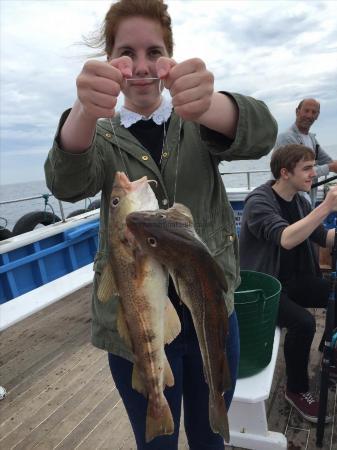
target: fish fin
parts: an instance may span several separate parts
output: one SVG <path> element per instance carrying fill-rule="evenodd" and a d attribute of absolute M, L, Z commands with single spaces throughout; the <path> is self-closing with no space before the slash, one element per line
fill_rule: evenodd
<path fill-rule="evenodd" d="M 140 371 L 136 362 L 134 362 L 132 376 L 132 388 L 134 389 L 145 397 L 149 396 L 148 395 L 147 391 L 140 373 Z"/>
<path fill-rule="evenodd" d="M 172 372 L 172 370 L 168 361 L 166 357 L 165 356 L 164 364 L 163 383 L 164 389 L 166 385 L 167 386 L 170 387 L 174 386 L 174 376 Z"/>
<path fill-rule="evenodd" d="M 210 396 L 209 403 L 209 419 L 211 428 L 215 433 L 219 433 L 225 440 L 228 443 L 230 439 L 228 418 L 226 405 L 223 396 L 219 394 L 214 400 Z"/>
<path fill-rule="evenodd" d="M 117 313 L 117 329 L 120 336 L 124 341 L 126 343 L 127 347 L 131 349 L 133 348 L 132 343 L 130 336 L 129 329 L 127 324 L 122 306 L 119 303 Z"/>
<path fill-rule="evenodd" d="M 181 330 L 181 324 L 178 315 L 169 298 L 167 300 L 165 307 L 165 316 L 164 343 L 169 344 L 177 337 Z"/>
<path fill-rule="evenodd" d="M 179 284 L 179 276 L 177 271 L 176 270 L 172 270 L 174 271 L 170 272 L 170 275 L 173 281 L 175 288 L 176 292 L 181 300 L 182 296 L 181 290 Z"/>
<path fill-rule="evenodd" d="M 164 395 L 161 404 L 160 410 L 154 407 L 153 403 L 149 398 L 148 404 L 146 420 L 146 434 L 145 438 L 147 443 L 156 437 L 162 435 L 168 435 L 173 434 L 174 430 L 174 423 L 171 411 L 168 403 Z"/>
<path fill-rule="evenodd" d="M 223 358 L 221 371 L 222 375 L 222 385 L 220 388 L 220 392 L 225 392 L 231 389 L 232 385 L 231 380 L 231 376 L 226 353 Z"/>
<path fill-rule="evenodd" d="M 118 292 L 112 268 L 108 262 L 104 268 L 100 279 L 97 294 L 98 298 L 101 302 L 105 303 L 114 295 L 118 295 Z"/>
<path fill-rule="evenodd" d="M 225 274 L 223 270 L 218 263 L 210 253 L 209 252 L 209 257 L 205 263 L 208 267 L 208 271 L 210 272 L 212 271 L 213 272 L 213 276 L 222 289 L 226 292 L 228 291 L 228 285 Z"/>
<path fill-rule="evenodd" d="M 142 250 L 139 246 L 135 246 L 133 249 L 134 264 L 135 270 L 135 278 L 139 286 L 143 284 L 146 273 L 147 262 L 149 257 Z"/>
<path fill-rule="evenodd" d="M 174 204 L 169 210 L 169 212 L 170 218 L 181 221 L 183 215 L 187 223 L 187 225 L 192 227 L 194 223 L 192 214 L 189 208 L 184 205 L 180 203 L 174 203 Z"/>

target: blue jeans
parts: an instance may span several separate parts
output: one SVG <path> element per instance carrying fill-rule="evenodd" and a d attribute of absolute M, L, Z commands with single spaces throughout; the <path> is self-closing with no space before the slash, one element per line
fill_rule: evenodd
<path fill-rule="evenodd" d="M 209 392 L 204 375 L 201 355 L 195 331 L 189 310 L 183 305 L 179 305 L 178 310 L 182 326 L 182 330 L 178 337 L 169 345 L 165 347 L 167 357 L 174 375 L 175 383 L 173 387 L 164 389 L 173 416 L 175 427 L 174 435 L 158 436 L 146 445 L 145 438 L 145 425 L 147 406 L 147 399 L 132 388 L 131 379 L 133 364 L 124 358 L 109 353 L 109 362 L 112 375 L 128 414 L 134 433 L 138 450 L 177 450 L 181 411 L 181 404 L 182 398 L 184 403 L 184 422 L 190 450 L 224 450 L 224 439 L 218 434 L 213 432 L 210 427 L 208 413 Z M 239 335 L 237 319 L 235 312 L 229 318 L 230 331 L 226 344 L 228 361 L 232 378 L 232 390 L 225 393 L 225 401 L 228 409 L 232 400 L 237 377 L 239 358 Z"/>

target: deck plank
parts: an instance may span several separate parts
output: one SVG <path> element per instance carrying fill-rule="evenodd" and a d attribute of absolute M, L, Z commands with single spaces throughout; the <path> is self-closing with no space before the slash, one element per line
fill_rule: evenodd
<path fill-rule="evenodd" d="M 90 317 L 91 285 L 54 304 L 4 331 L 1 336 L 0 357 L 1 382 L 8 390 L 8 397 L 0 403 L 0 449 L 33 449 L 44 450 L 55 449 L 74 450 L 110 449 L 119 450 L 136 450 L 134 438 L 124 406 L 114 385 L 108 366 L 106 354 L 90 345 Z M 286 433 L 289 450 L 315 449 L 316 430 L 314 425 L 302 420 L 296 412 L 290 408 L 284 398 L 285 371 L 283 351 L 282 337 L 270 397 L 266 403 L 269 429 Z M 313 346 L 309 373 L 313 389 L 318 389 L 320 357 L 317 348 L 324 324 L 324 314 L 317 312 L 317 334 Z M 337 447 L 336 423 L 325 426 L 324 449 L 329 450 Z M 329 410 L 337 415 L 336 389 L 329 389 Z M 187 441 L 182 421 L 178 450 L 188 450 Z"/>
<path fill-rule="evenodd" d="M 82 387 L 72 396 L 59 406 L 55 405 L 56 407 L 52 414 L 47 418 L 42 421 L 30 432 L 28 436 L 15 446 L 15 449 L 22 450 L 33 447 L 39 443 L 46 448 L 55 448 L 63 441 L 64 437 L 69 435 L 86 417 L 106 396 L 105 390 L 107 374 L 107 368 L 105 364 L 100 370 L 91 377 L 88 370 L 85 374 L 89 376 L 88 382 L 81 383 Z M 39 412 L 31 423 L 33 427 L 36 422 L 36 417 L 41 418 Z"/>
<path fill-rule="evenodd" d="M 121 401 L 118 392 L 112 383 L 111 383 L 109 392 L 102 401 L 101 400 L 84 419 L 62 440 L 56 448 L 59 449 L 80 448 L 82 449 L 87 448 L 88 450 L 99 447 L 100 443 L 103 443 L 107 435 L 111 436 L 111 432 L 113 428 L 114 421 L 116 420 L 116 405 Z"/>
<path fill-rule="evenodd" d="M 109 442 L 116 434 L 115 430 L 117 425 L 121 419 L 121 418 L 127 416 L 123 406 L 120 398 L 113 404 L 109 405 L 108 412 L 101 418 L 97 424 L 82 440 L 75 448 L 77 450 L 92 450 L 93 448 L 97 449 L 101 448 L 105 448 L 106 442 Z M 128 421 L 126 423 L 127 433 L 132 437 L 134 446 L 134 440 L 132 434 L 131 427 Z"/>
<path fill-rule="evenodd" d="M 17 384 L 8 392 L 7 405 L 7 414 L 19 409 L 28 400 L 34 397 L 57 382 L 61 376 L 64 376 L 84 358 L 92 352 L 92 347 L 88 340 L 87 332 L 77 341 L 77 345 L 80 345 L 79 350 L 73 341 L 65 343 L 64 347 L 44 365 L 39 368 Z"/>
<path fill-rule="evenodd" d="M 84 357 L 88 358 L 91 354 L 95 354 L 96 358 L 96 352 L 89 343 L 86 343 L 81 350 L 74 353 L 61 353 L 58 359 L 59 363 L 54 369 L 49 365 L 43 367 L 43 371 L 37 373 L 41 376 L 36 376 L 27 381 L 26 389 L 22 389 L 23 384 L 19 385 L 20 389 L 9 391 L 7 400 L 6 401 L 6 412 L 7 418 L 18 414 L 20 410 L 25 408 L 28 402 L 32 402 L 37 397 L 43 395 L 43 393 L 55 388 L 62 383 L 62 379 L 69 376 L 76 366 L 80 364 Z M 0 419 L 2 418 L 2 414 L 0 411 Z M 59 361 L 60 357 L 63 360 Z"/>
<path fill-rule="evenodd" d="M 91 286 L 87 286 L 42 310 L 1 332 L 2 337 L 0 344 L 1 365 L 21 354 L 39 342 L 39 340 L 50 337 L 49 328 L 51 322 L 66 323 L 70 321 L 74 323 L 81 322 L 84 316 L 86 320 L 90 320 L 90 309 L 88 312 L 86 300 L 90 299 L 92 290 Z M 67 327 L 67 332 L 71 332 L 72 327 Z M 20 342 L 20 346 L 18 346 L 18 339 Z M 81 307 L 84 300 L 85 304 Z"/>
<path fill-rule="evenodd" d="M 88 323 L 90 319 L 87 308 L 82 311 L 79 304 L 73 304 L 69 301 L 64 303 L 68 306 L 63 309 L 63 314 L 58 316 L 48 314 L 40 321 L 40 325 L 35 325 L 27 324 L 27 329 L 15 337 L 16 349 L 11 357 L 7 356 L 11 351 L 10 346 L 6 346 L 7 353 L 1 358 L 2 364 L 2 368 L 1 375 L 4 383 L 10 386 L 13 376 L 17 371 L 12 369 L 20 365 L 20 372 L 24 372 L 24 368 L 30 369 L 32 353 L 34 364 L 38 363 L 37 354 L 42 361 L 46 354 L 50 353 L 62 345 L 67 337 L 70 339 L 88 328 Z M 62 323 L 62 327 L 53 327 L 53 322 Z M 4 330 L 1 340 L 5 340 L 8 330 Z M 16 345 L 20 341 L 20 346 Z"/>
<path fill-rule="evenodd" d="M 14 446 L 20 442 L 45 420 L 56 411 L 61 409 L 63 404 L 72 400 L 81 389 L 88 389 L 87 385 L 93 377 L 106 363 L 106 358 L 103 359 L 100 351 L 98 355 L 95 351 L 89 363 L 87 360 L 76 366 L 71 375 L 66 378 L 62 377 L 58 383 L 44 391 L 36 397 L 32 399 L 16 414 L 8 418 L 4 428 L 7 432 L 11 431 L 6 438 L 0 441 L 0 445 Z"/>

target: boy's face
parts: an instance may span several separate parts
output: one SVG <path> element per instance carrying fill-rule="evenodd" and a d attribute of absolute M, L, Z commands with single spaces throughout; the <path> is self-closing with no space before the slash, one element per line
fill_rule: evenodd
<path fill-rule="evenodd" d="M 305 160 L 301 159 L 296 165 L 292 172 L 288 171 L 284 169 L 287 182 L 293 187 L 294 191 L 303 191 L 307 192 L 311 190 L 312 181 L 316 174 L 315 169 L 315 160 Z"/>
<path fill-rule="evenodd" d="M 125 106 L 131 110 L 146 115 L 147 110 L 151 112 L 160 104 L 160 95 L 159 80 L 144 80 L 144 78 L 157 78 L 156 62 L 159 57 L 164 56 L 168 56 L 163 37 L 163 31 L 160 23 L 147 18 L 137 16 L 128 18 L 124 20 L 119 24 L 115 38 L 115 42 L 111 58 L 114 59 L 125 55 L 130 57 L 133 61 L 132 78 L 138 79 L 133 81 L 127 81 L 123 90 L 125 97 Z"/>

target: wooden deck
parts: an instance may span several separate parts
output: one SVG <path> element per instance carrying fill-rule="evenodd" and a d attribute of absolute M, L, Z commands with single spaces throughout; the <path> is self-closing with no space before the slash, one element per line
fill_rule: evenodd
<path fill-rule="evenodd" d="M 95 348 L 90 343 L 90 305 L 91 285 L 30 317 L 2 332 L 0 346 L 0 384 L 6 388 L 8 393 L 6 398 L 0 402 L 0 446 L 2 450 L 17 449 L 71 449 L 90 450 L 97 449 L 132 450 L 136 448 L 131 429 L 122 403 L 113 383 L 109 370 L 106 353 Z M 271 396 L 267 403 L 269 426 L 271 430 L 285 432 L 288 442 L 288 448 L 294 450 L 315 449 L 315 427 L 304 421 L 285 402 L 283 394 L 285 377 L 282 347 L 281 343 Z M 329 390 L 329 411 L 335 413 L 335 421 L 325 427 L 324 450 L 337 449 L 337 399 L 335 387 Z M 310 372 L 313 389 L 317 388 L 320 356 L 313 345 Z M 179 446 L 179 450 L 189 449 L 182 425 Z M 318 317 L 318 341 L 322 331 L 323 317 Z"/>

